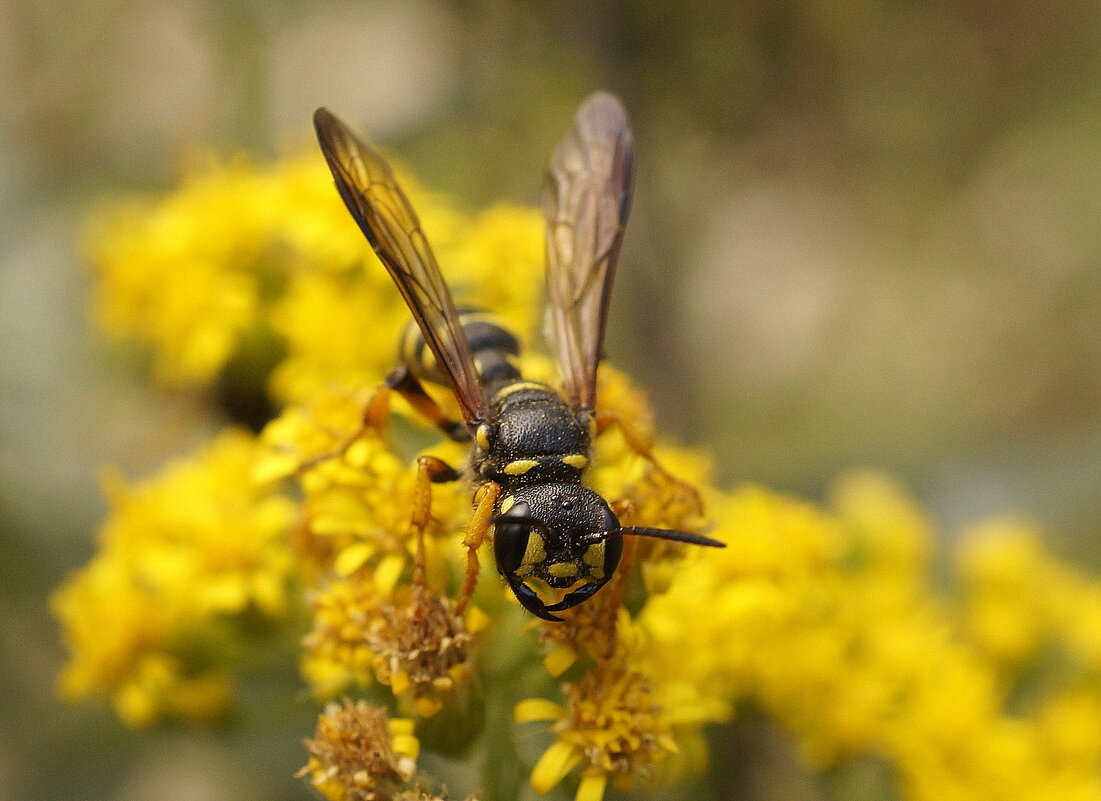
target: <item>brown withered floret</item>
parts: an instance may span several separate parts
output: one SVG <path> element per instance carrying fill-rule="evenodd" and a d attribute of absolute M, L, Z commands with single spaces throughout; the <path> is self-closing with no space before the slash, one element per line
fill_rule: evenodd
<path fill-rule="evenodd" d="M 345 698 L 342 704 L 329 704 L 324 714 L 319 717 L 314 739 L 304 741 L 310 758 L 308 764 L 298 772 L 298 776 L 309 776 L 311 784 L 333 801 L 391 801 L 400 784 L 411 779 L 416 768 L 414 757 L 394 751 L 386 710 L 361 701 L 355 702 Z"/>
<path fill-rule="evenodd" d="M 449 598 L 425 592 L 415 592 L 410 606 L 381 605 L 366 634 L 366 646 L 377 656 L 374 663 L 376 675 L 380 682 L 390 685 L 396 695 L 411 688 L 417 713 L 428 718 L 440 708 L 439 696 L 449 692 L 469 675 L 468 652 L 472 637 L 462 617 L 456 613 Z"/>

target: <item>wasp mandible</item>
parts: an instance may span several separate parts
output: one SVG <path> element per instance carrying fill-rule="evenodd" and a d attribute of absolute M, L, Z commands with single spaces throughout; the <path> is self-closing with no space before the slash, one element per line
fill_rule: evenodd
<path fill-rule="evenodd" d="M 610 93 L 596 92 L 581 105 L 568 132 L 554 150 L 545 177 L 543 208 L 546 221 L 546 274 L 549 331 L 563 390 L 524 379 L 514 362 L 520 348 L 513 334 L 481 314 L 457 309 L 413 209 L 386 162 L 324 107 L 313 115 L 319 142 L 341 197 L 402 294 L 418 327 L 403 338 L 401 363 L 385 381 L 452 439 L 471 443 L 468 475 L 476 487 L 474 520 L 465 542 L 468 550 L 466 599 L 477 577 L 477 549 L 491 527 L 497 568 L 523 607 L 544 620 L 560 621 L 556 614 L 588 599 L 609 581 L 620 562 L 625 534 L 722 548 L 725 543 L 691 532 L 621 525 L 607 500 L 581 484 L 595 433 L 596 376 L 602 357 L 611 288 L 631 199 L 633 137 L 623 104 Z M 450 421 L 423 387 L 424 382 L 446 384 L 456 399 L 464 421 Z M 424 456 L 419 465 L 429 481 L 454 480 L 461 474 L 438 461 Z M 536 580 L 564 595 L 547 605 L 528 582 Z"/>

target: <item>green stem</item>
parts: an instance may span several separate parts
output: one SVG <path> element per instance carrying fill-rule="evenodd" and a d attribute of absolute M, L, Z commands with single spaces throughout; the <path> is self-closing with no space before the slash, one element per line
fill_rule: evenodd
<path fill-rule="evenodd" d="M 500 617 L 499 628 L 494 637 L 483 647 L 484 673 L 486 684 L 486 721 L 482 740 L 482 779 L 480 793 L 481 801 L 517 801 L 521 796 L 524 777 L 514 739 L 515 729 L 513 710 L 528 682 L 523 679 L 531 668 L 530 662 L 532 643 L 522 633 L 523 620 L 520 615 L 505 614 Z"/>

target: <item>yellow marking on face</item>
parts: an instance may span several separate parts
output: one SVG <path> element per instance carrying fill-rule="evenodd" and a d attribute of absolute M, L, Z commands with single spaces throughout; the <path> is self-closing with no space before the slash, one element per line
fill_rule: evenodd
<path fill-rule="evenodd" d="M 526 564 L 521 564 L 512 572 L 517 576 L 526 576 L 531 573 L 534 568 L 534 565 Z"/>
<path fill-rule="evenodd" d="M 490 447 L 490 436 L 492 432 L 491 427 L 486 424 L 480 424 L 476 430 L 475 437 L 476 442 L 481 449 L 488 451 Z"/>
<path fill-rule="evenodd" d="M 601 541 L 588 547 L 582 557 L 582 561 L 587 565 L 594 567 L 602 567 L 605 560 L 605 542 Z"/>
<path fill-rule="evenodd" d="M 545 545 L 542 536 L 536 532 L 530 532 L 524 555 L 521 561 L 521 567 L 528 567 L 529 572 L 532 567 L 541 563 L 545 560 L 546 556 Z"/>
<path fill-rule="evenodd" d="M 546 567 L 546 572 L 550 575 L 557 578 L 564 578 L 573 577 L 578 574 L 578 569 L 576 564 L 572 563 L 554 563 Z"/>
<path fill-rule="evenodd" d="M 507 385 L 498 390 L 493 399 L 495 401 L 505 397 L 516 392 L 528 389 L 542 389 L 543 385 L 535 382 L 527 381 L 520 381 Z"/>
<path fill-rule="evenodd" d="M 506 475 L 517 476 L 526 474 L 530 470 L 539 465 L 538 461 L 531 459 L 523 459 L 510 462 L 504 467 L 503 471 Z"/>
<path fill-rule="evenodd" d="M 603 579 L 605 575 L 605 571 L 601 568 L 595 567 L 591 567 L 588 573 L 589 576 L 594 579 Z"/>
<path fill-rule="evenodd" d="M 515 498 L 511 495 L 505 495 L 500 502 L 500 515 L 505 513 L 515 504 Z"/>
<path fill-rule="evenodd" d="M 562 462 L 571 467 L 581 470 L 585 468 L 588 464 L 588 459 L 585 455 L 577 453 L 579 454 L 571 454 L 562 458 Z"/>

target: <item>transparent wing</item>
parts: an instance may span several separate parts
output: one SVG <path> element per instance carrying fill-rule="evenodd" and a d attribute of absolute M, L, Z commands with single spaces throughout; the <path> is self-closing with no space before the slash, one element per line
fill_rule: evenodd
<path fill-rule="evenodd" d="M 314 123 L 320 145 L 344 202 L 393 279 L 411 311 L 439 365 L 449 382 L 468 424 L 484 420 L 488 413 L 488 404 L 479 384 L 470 346 L 462 330 L 452 298 L 410 203 L 396 182 L 391 168 L 382 157 L 356 137 L 339 119 L 322 107 L 314 114 Z"/>
<path fill-rule="evenodd" d="M 594 408 L 597 367 L 603 356 L 603 343 L 612 283 L 630 203 L 633 138 L 622 102 L 608 93 L 598 92 L 589 97 L 578 110 L 573 125 L 552 153 L 544 184 L 543 207 L 547 222 L 546 245 L 548 298 L 548 325 L 567 399 L 576 408 Z"/>

